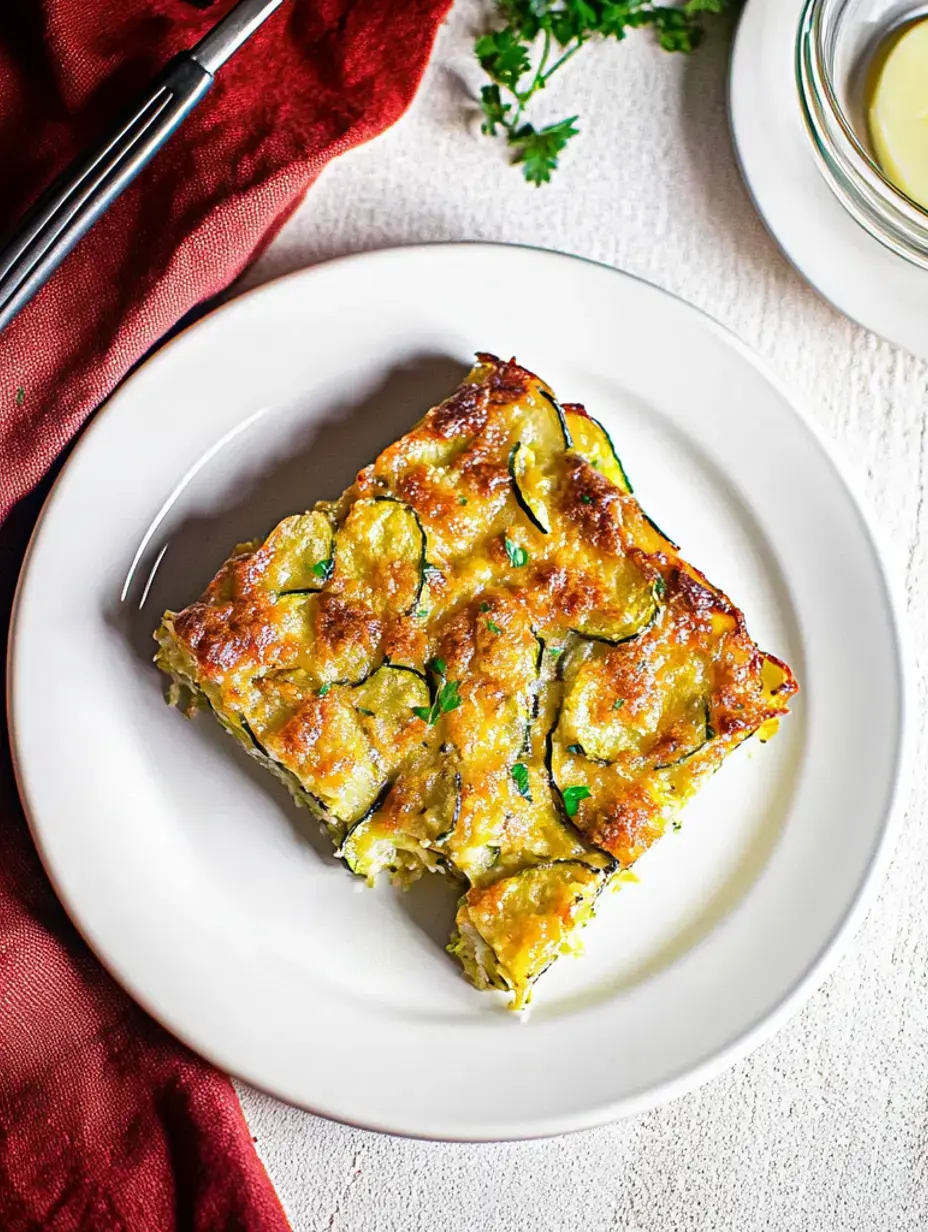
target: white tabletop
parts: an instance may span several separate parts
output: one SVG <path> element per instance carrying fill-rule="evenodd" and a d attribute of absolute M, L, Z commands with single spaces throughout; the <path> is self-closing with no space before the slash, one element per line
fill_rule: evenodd
<path fill-rule="evenodd" d="M 928 1228 L 928 836 L 925 783 L 919 780 L 879 902 L 830 981 L 781 1032 L 743 1063 L 695 1093 L 661 1109 L 604 1129 L 537 1143 L 472 1146 L 419 1143 L 343 1128 L 239 1088 L 255 1141 L 297 1232 L 555 1232 L 726 1230 L 733 1232 L 829 1232 L 833 1229 L 899 1232 Z M 527 243 L 582 254 L 644 276 L 710 312 L 768 359 L 858 471 L 905 576 L 917 652 L 928 651 L 928 508 L 925 503 L 928 366 L 851 324 L 809 289 L 784 259 L 751 208 L 733 158 L 726 113 L 727 37 L 717 34 L 691 59 L 667 56 L 645 35 L 585 52 L 545 93 L 551 119 L 579 111 L 582 130 L 551 185 L 535 191 L 506 165 L 503 151 L 464 123 L 471 90 L 480 83 L 469 52 L 480 0 L 458 0 L 413 109 L 390 133 L 330 167 L 246 281 L 250 285 L 338 254 L 423 240 L 481 239 Z M 925 678 L 922 674 L 919 765 L 925 762 Z"/>

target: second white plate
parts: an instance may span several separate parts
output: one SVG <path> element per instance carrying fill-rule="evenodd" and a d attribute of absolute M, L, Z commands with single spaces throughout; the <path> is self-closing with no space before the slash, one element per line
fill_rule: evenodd
<path fill-rule="evenodd" d="M 846 212 L 819 172 L 804 128 L 796 79 L 796 38 L 804 0 L 750 0 L 740 21 L 732 59 L 729 102 L 734 139 L 744 176 L 759 212 L 779 245 L 804 277 L 843 313 L 899 346 L 928 360 L 928 273 L 890 251 L 870 235 Z"/>
<path fill-rule="evenodd" d="M 818 439 L 748 352 L 709 320 L 655 288 L 605 268 L 547 252 L 474 245 L 397 250 L 347 259 L 290 277 L 226 306 L 167 346 L 115 395 L 73 454 L 46 507 L 22 580 L 10 656 L 11 716 L 18 776 L 35 838 L 60 896 L 103 962 L 156 1017 L 215 1063 L 290 1101 L 355 1124 L 417 1135 L 475 1139 L 543 1135 L 592 1125 L 657 1102 L 702 1080 L 744 1052 L 809 993 L 859 909 L 885 849 L 904 737 L 904 682 L 896 618 L 879 555 L 858 507 Z M 638 864 L 640 882 L 611 897 L 586 933 L 586 955 L 561 962 L 540 983 L 528 1026 L 467 984 L 443 949 L 455 904 L 444 879 L 428 878 L 408 894 L 363 888 L 332 857 L 327 838 L 204 717 L 190 723 L 165 706 L 150 639 L 163 608 L 193 600 L 233 544 L 267 530 L 279 517 L 337 493 L 377 451 L 456 385 L 476 348 L 513 355 L 607 422 L 646 509 L 681 542 L 685 553 L 744 608 L 754 637 L 793 665 L 804 691 L 778 737 L 734 755 L 688 811 L 682 833 L 669 835 Z"/>

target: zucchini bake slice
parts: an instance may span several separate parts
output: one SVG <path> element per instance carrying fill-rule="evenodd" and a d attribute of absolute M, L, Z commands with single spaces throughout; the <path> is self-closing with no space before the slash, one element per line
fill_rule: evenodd
<path fill-rule="evenodd" d="M 692 566 L 640 508 L 607 433 L 579 405 L 561 405 L 539 379 L 516 364 L 483 354 L 462 386 L 361 473 L 340 499 L 284 519 L 265 539 L 238 546 L 197 602 L 162 619 L 156 663 L 173 678 L 173 701 L 211 709 L 220 723 L 327 826 L 348 869 L 370 882 L 383 870 L 405 883 L 427 870 L 448 873 L 462 888 L 451 949 L 476 987 L 507 990 L 516 1008 L 528 1002 L 534 982 L 559 954 L 573 950 L 602 890 L 659 838 L 697 788 L 746 737 L 772 731 L 797 686 L 788 667 L 753 644 L 739 610 Z"/>

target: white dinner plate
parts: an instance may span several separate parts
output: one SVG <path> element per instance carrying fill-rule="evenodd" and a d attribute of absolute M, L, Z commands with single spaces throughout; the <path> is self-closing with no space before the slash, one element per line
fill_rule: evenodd
<path fill-rule="evenodd" d="M 48 500 L 21 581 L 10 653 L 11 719 L 18 776 L 34 836 L 59 895 L 92 947 L 121 983 L 165 1025 L 214 1063 L 297 1105 L 362 1126 L 433 1138 L 489 1139 L 544 1135 L 598 1124 L 685 1091 L 747 1052 L 811 992 L 860 910 L 885 853 L 902 758 L 905 684 L 897 616 L 879 554 L 859 508 L 821 441 L 751 354 L 711 320 L 654 287 L 604 267 L 552 253 L 485 244 L 398 249 L 341 260 L 285 278 L 225 306 L 165 347 L 121 388 L 85 435 Z M 639 881 L 610 896 L 585 934 L 585 955 L 560 961 L 539 984 L 529 1022 L 507 1012 L 499 995 L 472 990 L 445 949 L 455 898 L 445 878 L 427 877 L 406 895 L 385 884 L 368 891 L 337 862 L 319 828 L 204 715 L 190 722 L 165 705 L 150 638 L 164 608 L 191 602 L 235 543 L 267 531 L 281 516 L 338 493 L 366 461 L 456 385 L 476 348 L 514 356 L 606 422 L 646 509 L 744 610 L 754 637 L 793 666 L 804 690 L 777 738 L 734 754 L 670 834 L 638 863 Z"/>
<path fill-rule="evenodd" d="M 740 21 L 733 52 L 729 96 L 732 129 L 740 164 L 757 209 L 788 258 L 817 290 L 849 317 L 916 355 L 928 359 L 928 273 L 891 251 L 865 231 L 842 206 L 819 171 L 804 127 L 796 78 L 796 42 L 803 0 L 750 0 Z"/>

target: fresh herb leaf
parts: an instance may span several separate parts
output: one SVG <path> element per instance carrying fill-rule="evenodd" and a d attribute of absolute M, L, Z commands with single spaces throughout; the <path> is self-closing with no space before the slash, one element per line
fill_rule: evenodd
<path fill-rule="evenodd" d="M 538 130 L 528 123 L 509 133 L 507 140 L 513 151 L 512 163 L 522 166 L 524 178 L 536 187 L 549 182 L 553 171 L 557 169 L 559 157 L 570 139 L 579 133 L 575 125 L 577 117 L 573 116 Z"/>
<path fill-rule="evenodd" d="M 581 502 L 585 504 L 592 504 L 592 498 L 589 494 L 583 493 L 580 497 Z"/>
<path fill-rule="evenodd" d="M 494 634 L 501 634 L 501 629 L 493 620 L 487 620 L 487 627 L 490 632 Z"/>
<path fill-rule="evenodd" d="M 331 685 L 327 683 L 320 687 L 317 694 L 319 697 L 323 697 L 330 691 Z"/>
<path fill-rule="evenodd" d="M 466 506 L 468 503 L 468 499 L 466 495 L 461 495 L 458 499 L 458 504 L 461 506 Z"/>
<path fill-rule="evenodd" d="M 550 80 L 588 41 L 623 40 L 629 30 L 650 26 L 660 46 L 670 52 L 690 53 L 699 43 L 703 33 L 702 18 L 707 14 L 717 14 L 735 6 L 739 0 L 686 0 L 680 5 L 658 3 L 654 0 L 497 0 L 502 27 L 479 36 L 474 45 L 476 55 L 490 82 L 480 89 L 483 134 L 503 138 L 512 152 L 512 163 L 521 166 L 525 181 L 538 186 L 548 182 L 566 145 L 577 134 L 576 115 L 538 128 L 525 118 L 532 99 L 545 88 Z"/>
<path fill-rule="evenodd" d="M 449 712 L 460 707 L 462 700 L 458 694 L 459 685 L 459 681 L 445 681 L 439 691 L 437 701 L 439 709 L 442 714 Z"/>
<path fill-rule="evenodd" d="M 527 563 L 529 558 L 528 553 L 524 548 L 516 544 L 507 537 L 504 540 L 505 547 L 510 563 L 513 567 L 524 567 Z"/>
<path fill-rule="evenodd" d="M 591 793 L 587 786 L 569 786 L 564 789 L 562 794 L 565 810 L 568 817 L 574 817 L 577 813 L 580 801 L 589 797 Z"/>
<path fill-rule="evenodd" d="M 481 613 L 485 613 L 490 611 L 490 604 L 484 601 L 480 603 L 479 609 Z"/>
<path fill-rule="evenodd" d="M 417 618 L 422 619 L 426 618 L 428 614 L 428 609 L 424 608 L 419 608 L 416 612 Z"/>
<path fill-rule="evenodd" d="M 654 583 L 654 593 L 657 599 L 661 601 L 666 597 L 666 583 L 663 577 L 659 576 Z"/>
<path fill-rule="evenodd" d="M 559 656 L 563 653 L 563 647 L 557 647 L 553 646 L 548 648 L 550 654 L 553 658 L 557 658 Z"/>
<path fill-rule="evenodd" d="M 508 26 L 498 31 L 491 32 L 480 37 L 475 41 L 474 50 L 483 70 L 496 82 L 510 90 L 514 90 L 523 74 L 527 72 L 530 66 L 529 50 L 521 38 L 521 32 L 517 26 Z"/>
<path fill-rule="evenodd" d="M 442 681 L 431 707 L 412 707 L 413 713 L 429 725 L 434 726 L 440 716 L 458 708 L 463 703 L 459 695 L 459 682 L 444 680 L 446 668 L 443 660 L 432 660 L 429 666 L 433 669 Z M 440 665 L 440 669 L 435 665 Z"/>
<path fill-rule="evenodd" d="M 447 670 L 446 662 L 441 658 L 435 657 L 428 664 L 429 668 L 439 677 L 445 677 Z"/>
<path fill-rule="evenodd" d="M 620 710 L 624 706 L 626 699 L 622 698 L 617 698 L 612 705 L 612 709 L 615 711 Z"/>
<path fill-rule="evenodd" d="M 317 562 L 312 566 L 312 573 L 324 581 L 330 577 L 334 566 L 334 558 L 331 557 Z"/>
<path fill-rule="evenodd" d="M 511 768 L 510 772 L 518 791 L 521 796 L 530 801 L 532 800 L 529 783 L 529 774 L 528 767 L 522 763 L 516 763 Z"/>
<path fill-rule="evenodd" d="M 21 407 L 25 404 L 26 396 L 26 391 L 24 386 L 20 385 L 16 390 L 15 396 L 16 406 Z"/>
<path fill-rule="evenodd" d="M 375 717 L 375 713 L 369 709 L 361 707 L 358 707 L 358 712 L 365 715 L 369 717 Z"/>

